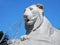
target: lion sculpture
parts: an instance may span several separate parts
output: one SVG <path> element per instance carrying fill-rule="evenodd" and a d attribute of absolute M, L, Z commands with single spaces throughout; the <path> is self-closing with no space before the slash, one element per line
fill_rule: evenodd
<path fill-rule="evenodd" d="M 15 39 L 8 41 L 8 44 L 11 45 L 60 45 L 60 35 L 59 37 L 60 33 L 60 30 L 57 29 L 53 27 L 49 21 L 44 15 L 44 6 L 40 4 L 35 4 L 33 5 L 32 5 L 26 8 L 24 12 L 25 28 L 26 30 L 26 35 L 21 36 L 21 38 L 19 39 Z"/>

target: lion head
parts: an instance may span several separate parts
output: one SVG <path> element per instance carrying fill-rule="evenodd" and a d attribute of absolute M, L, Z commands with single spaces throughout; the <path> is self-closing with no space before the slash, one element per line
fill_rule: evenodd
<path fill-rule="evenodd" d="M 33 5 L 32 5 L 26 8 L 24 12 L 24 14 L 25 26 L 27 30 L 31 30 L 35 27 L 39 26 L 43 21 L 44 13 L 44 9 L 43 5 L 39 4 L 35 4 Z"/>

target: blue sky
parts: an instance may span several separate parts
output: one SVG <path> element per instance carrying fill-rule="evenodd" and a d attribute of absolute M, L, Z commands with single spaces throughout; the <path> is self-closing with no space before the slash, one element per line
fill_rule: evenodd
<path fill-rule="evenodd" d="M 1 30 L 5 32 L 8 31 L 10 32 L 7 33 L 11 39 L 14 35 L 18 27 L 19 27 L 17 23 L 15 22 L 19 22 L 22 18 L 23 20 L 23 17 L 24 9 L 29 6 L 33 4 L 35 4 L 40 3 L 44 5 L 45 9 L 45 13 L 44 14 L 49 20 L 54 27 L 59 28 L 60 28 L 60 0 L 0 0 L 0 32 Z M 20 25 L 20 29 L 17 36 L 18 38 L 22 35 L 25 34 L 24 22 Z M 12 24 L 13 24 L 16 23 L 16 25 L 12 26 Z M 10 29 L 9 28 L 11 27 L 11 31 L 9 31 Z"/>

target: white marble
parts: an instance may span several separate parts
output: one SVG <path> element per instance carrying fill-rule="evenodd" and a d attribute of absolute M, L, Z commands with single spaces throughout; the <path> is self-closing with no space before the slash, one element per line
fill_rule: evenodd
<path fill-rule="evenodd" d="M 27 27 L 31 25 L 33 25 L 33 27 L 32 29 L 31 32 L 28 33 L 28 35 L 26 34 L 26 35 L 21 36 L 21 39 L 13 39 L 13 40 L 10 40 L 8 42 L 9 45 L 60 45 L 60 36 L 59 35 L 60 35 L 60 30 L 57 29 L 53 27 L 47 18 L 45 16 L 43 16 L 43 12 L 44 12 L 43 7 L 42 5 L 38 4 L 39 6 L 37 7 L 37 4 L 36 5 L 29 6 L 28 8 L 27 7 L 25 12 L 24 15 L 27 15 L 28 18 L 30 20 L 26 22 Z M 25 28 L 28 29 L 28 30 L 26 30 L 28 32 L 29 29 L 28 28 Z M 30 8 L 34 8 L 30 10 Z M 25 21 L 26 21 L 26 17 L 25 17 Z M 42 6 L 41 8 L 39 6 Z M 34 29 L 35 31 L 33 31 Z M 39 7 L 39 8 L 38 8 Z M 33 24 L 34 24 L 34 25 Z M 39 27 L 38 26 L 39 26 Z M 38 28 L 37 28 L 38 27 Z"/>

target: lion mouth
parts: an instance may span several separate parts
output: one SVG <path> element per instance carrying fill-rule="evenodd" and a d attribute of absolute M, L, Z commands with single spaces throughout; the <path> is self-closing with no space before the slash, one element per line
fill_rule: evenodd
<path fill-rule="evenodd" d="M 27 19 L 26 22 L 29 22 L 31 20 Z"/>
<path fill-rule="evenodd" d="M 25 19 L 26 24 L 28 25 L 32 25 L 33 23 L 33 21 L 29 19 Z"/>
<path fill-rule="evenodd" d="M 29 22 L 31 20 L 24 18 L 25 22 Z"/>
<path fill-rule="evenodd" d="M 24 17 L 25 23 L 28 25 L 33 25 L 35 22 L 37 18 L 37 16 L 32 17 L 34 18 L 30 18 Z"/>

